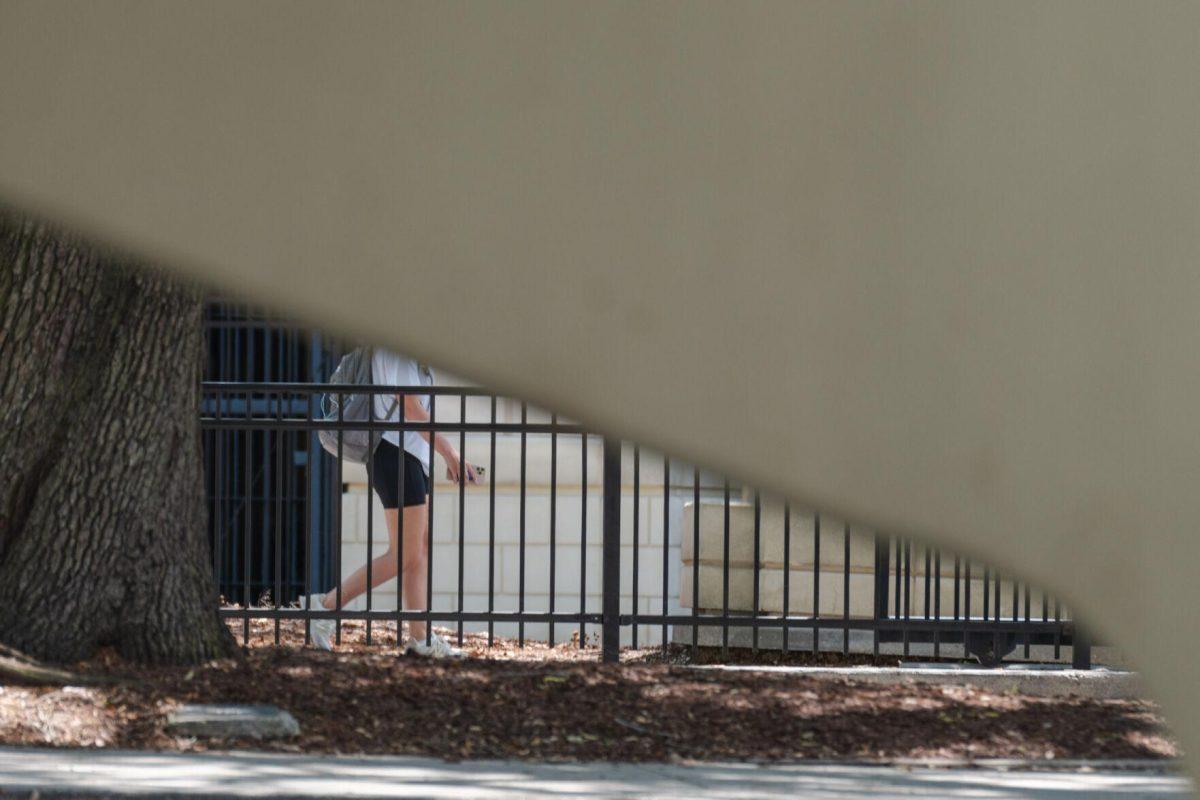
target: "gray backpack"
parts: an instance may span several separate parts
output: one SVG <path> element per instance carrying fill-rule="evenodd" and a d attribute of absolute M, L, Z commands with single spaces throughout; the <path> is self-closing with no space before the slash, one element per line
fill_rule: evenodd
<path fill-rule="evenodd" d="M 339 451 L 339 430 L 318 430 L 319 441 L 325 450 L 336 457 L 358 463 L 367 463 L 382 437 L 382 432 L 376 431 L 345 429 L 341 431 Z M 367 422 L 370 418 L 370 406 L 375 396 L 369 393 L 342 393 L 331 392 L 322 395 L 320 406 L 320 419 L 329 422 Z M 373 381 L 372 371 L 373 349 L 369 347 L 358 347 L 343 356 L 330 378 L 328 383 L 352 386 L 372 385 Z M 374 419 L 377 423 L 389 419 L 399 402 L 393 397 L 385 415 Z"/>

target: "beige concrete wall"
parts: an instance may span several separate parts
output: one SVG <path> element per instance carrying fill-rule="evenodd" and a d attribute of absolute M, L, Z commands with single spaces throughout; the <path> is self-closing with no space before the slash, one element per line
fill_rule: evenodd
<path fill-rule="evenodd" d="M 813 547 L 817 539 L 817 518 L 811 513 L 790 510 L 788 561 L 788 613 L 798 615 L 873 617 L 875 562 L 875 532 L 831 518 L 820 518 L 820 550 Z M 695 503 L 684 504 L 681 528 L 680 607 L 693 608 L 693 587 L 699 585 L 699 609 L 706 611 L 750 611 L 754 609 L 754 573 L 755 509 L 753 504 L 737 501 L 730 502 L 728 534 L 729 547 L 728 570 L 725 565 L 725 504 L 715 498 L 700 503 L 698 582 L 695 578 Z M 982 563 L 970 562 L 971 580 L 967 580 L 968 559 L 959 558 L 956 587 L 955 555 L 940 551 L 940 581 L 937 570 L 939 550 L 916 542 L 908 542 L 909 568 L 897 579 L 895 544 L 890 544 L 888 596 L 890 612 L 894 615 L 896 583 L 900 582 L 901 612 L 917 617 L 954 618 L 956 605 L 960 613 L 982 618 L 986 589 L 989 617 L 995 613 L 996 576 Z M 758 513 L 758 609 L 769 614 L 784 611 L 784 563 L 785 507 L 778 502 L 763 502 Z M 1028 606 L 1025 595 L 1027 584 L 1000 576 L 1001 618 L 1012 618 L 1015 587 L 1019 618 L 1042 619 L 1043 608 L 1052 620 L 1056 613 L 1067 619 L 1071 614 L 1039 587 L 1030 587 Z M 849 540 L 849 594 L 844 584 L 847 536 Z M 818 603 L 814 604 L 814 589 L 819 589 Z M 728 600 L 724 593 L 728 571 Z M 985 587 L 984 570 L 989 570 Z M 926 553 L 931 567 L 926 569 Z"/>
<path fill-rule="evenodd" d="M 648 451 L 640 460 L 637 608 L 645 612 L 660 613 L 665 595 L 669 614 L 693 608 L 694 517 L 693 486 L 677 482 L 668 499 L 663 494 L 662 456 Z M 489 485 L 465 488 L 460 515 L 458 487 L 447 481 L 439 459 L 433 506 L 433 608 L 440 610 L 458 610 L 459 541 L 463 556 L 463 610 L 486 610 L 491 526 Z M 819 562 L 819 606 L 813 607 L 816 519 L 811 512 L 791 510 L 790 515 L 789 614 L 839 616 L 847 613 L 844 577 L 846 523 L 828 516 L 821 519 Z M 581 604 L 582 458 L 579 436 L 561 436 L 558 445 L 554 583 L 556 610 L 577 610 Z M 495 483 L 494 609 L 516 610 L 520 601 L 520 437 L 508 434 L 497 436 Z M 533 612 L 550 609 L 550 437 L 530 434 L 526 441 L 525 535 L 525 609 Z M 382 507 L 372 493 L 369 506 L 365 469 L 347 464 L 342 475 L 347 488 L 342 500 L 342 572 L 345 577 L 367 561 L 368 507 L 374 536 L 370 554 L 382 554 L 388 545 Z M 700 527 L 699 609 L 720 612 L 725 602 L 723 486 L 719 476 L 703 475 Z M 753 607 L 755 510 L 733 487 L 729 512 L 729 610 L 750 611 Z M 759 610 L 768 614 L 784 611 L 784 505 L 767 498 L 759 511 Z M 585 608 L 596 613 L 601 607 L 601 442 L 591 440 L 587 460 L 587 523 Z M 850 525 L 850 571 L 849 612 L 852 617 L 872 617 L 874 591 L 874 531 Z M 633 610 L 633 448 L 623 448 L 621 608 L 624 613 Z M 901 601 L 911 616 L 925 615 L 925 545 L 911 542 L 911 573 L 901 584 Z M 929 611 L 952 619 L 956 603 L 954 555 L 942 553 L 940 582 L 931 572 Z M 961 613 L 982 617 L 985 586 L 983 564 L 973 562 L 968 598 L 967 559 L 960 560 L 957 602 Z M 490 463 L 490 437 L 472 433 L 465 441 L 468 461 Z M 395 609 L 395 580 L 389 580 L 372 591 L 371 607 L 378 610 Z M 1013 581 L 1001 578 L 1001 616 L 1012 617 Z M 1040 619 L 1046 595 L 1037 587 L 1030 592 L 1029 615 Z M 544 640 L 549 633 L 546 624 L 526 624 L 527 637 Z M 893 545 L 888 594 L 893 613 L 896 578 Z M 660 643 L 660 628 L 639 634 L 642 644 Z M 1018 616 L 1026 614 L 1023 582 L 1018 585 Z M 995 577 L 988 580 L 989 616 L 994 610 Z M 516 625 L 502 624 L 495 629 L 502 635 L 516 635 Z M 351 609 L 366 609 L 366 597 L 348 604 Z M 467 623 L 466 630 L 486 630 L 486 623 Z M 692 469 L 677 464 L 676 481 Z M 665 592 L 661 580 L 665 556 L 668 578 Z M 1057 610 L 1052 599 L 1045 607 L 1051 619 Z M 626 628 L 622 638 L 628 644 L 632 634 Z M 665 529 L 663 505 L 668 504 Z"/>
<path fill-rule="evenodd" d="M 634 593 L 632 569 L 634 542 L 633 448 L 623 451 L 623 486 L 621 511 L 622 611 L 633 611 L 635 594 L 639 611 L 661 613 L 664 596 L 671 612 L 678 610 L 679 582 L 679 534 L 683 500 L 678 489 L 671 498 L 664 497 L 662 457 L 648 452 L 640 460 L 640 490 L 638 500 L 638 588 Z M 602 447 L 598 438 L 589 442 L 587 461 L 586 547 L 582 503 L 583 456 L 579 436 L 559 436 L 556 474 L 554 599 L 556 611 L 601 610 Z M 460 515 L 458 487 L 446 480 L 440 457 L 435 470 L 433 544 L 433 609 L 458 610 L 459 542 L 463 557 L 463 610 L 486 610 L 492 516 L 489 484 L 465 488 Z M 495 536 L 493 608 L 504 611 L 517 610 L 520 602 L 521 533 L 520 436 L 505 433 L 496 437 L 496 469 L 486 477 L 495 484 Z M 528 435 L 526 443 L 525 532 L 525 610 L 550 610 L 550 483 L 551 447 L 548 435 Z M 342 498 L 342 573 L 344 578 L 367 561 L 368 508 L 373 536 L 372 555 L 383 553 L 388 543 L 381 504 L 367 489 L 365 469 L 356 465 L 345 465 L 342 476 L 347 489 Z M 466 440 L 465 455 L 470 462 L 491 465 L 490 436 L 472 433 Z M 396 581 L 391 579 L 372 591 L 371 607 L 382 611 L 396 608 Z M 547 640 L 548 625 L 531 623 L 524 627 L 528 639 Z M 661 628 L 639 630 L 639 644 L 661 643 Z M 516 624 L 501 624 L 493 627 L 499 635 L 517 636 Z M 570 626 L 556 625 L 556 640 L 570 636 Z M 487 623 L 466 623 L 465 630 L 487 630 Z M 366 609 L 365 596 L 347 605 L 353 609 Z M 453 421 L 454 414 L 438 412 L 438 421 Z M 668 566 L 668 584 L 662 585 L 664 557 Z M 626 645 L 633 640 L 630 629 L 621 632 Z M 703 491 L 712 491 L 709 477 Z M 664 552 L 664 531 L 670 537 Z M 664 526 L 664 502 L 669 506 Z M 469 408 L 468 420 L 476 418 Z"/>

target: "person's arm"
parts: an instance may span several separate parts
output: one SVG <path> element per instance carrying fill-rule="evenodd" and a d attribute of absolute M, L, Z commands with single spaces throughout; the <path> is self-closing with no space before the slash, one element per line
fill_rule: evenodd
<path fill-rule="evenodd" d="M 449 439 L 442 434 L 429 431 L 419 431 L 420 435 L 431 443 L 433 449 L 441 454 L 447 465 L 447 476 L 453 483 L 461 482 L 465 468 L 465 479 L 472 484 L 478 482 L 478 476 L 473 466 L 463 460 Z M 429 414 L 421 404 L 417 395 L 397 395 L 397 399 L 404 404 L 404 421 L 426 422 L 430 419 Z"/>

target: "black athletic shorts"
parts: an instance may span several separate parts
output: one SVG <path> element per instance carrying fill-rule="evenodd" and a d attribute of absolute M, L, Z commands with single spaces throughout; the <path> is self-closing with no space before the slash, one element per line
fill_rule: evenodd
<path fill-rule="evenodd" d="M 399 507 L 398 496 L 400 486 L 399 447 L 384 439 L 379 443 L 372 457 L 372 469 L 371 482 L 385 509 L 395 509 Z M 428 491 L 428 481 L 421 463 L 414 455 L 404 451 L 403 496 L 405 507 L 421 505 L 426 502 Z"/>

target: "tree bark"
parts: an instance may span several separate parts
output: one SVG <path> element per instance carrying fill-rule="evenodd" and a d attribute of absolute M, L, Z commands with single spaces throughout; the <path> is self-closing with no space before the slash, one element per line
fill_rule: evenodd
<path fill-rule="evenodd" d="M 90 656 L 98 646 L 114 645 L 124 657 L 145 662 L 193 663 L 234 653 L 237 646 L 217 614 L 217 593 L 207 552 L 197 400 L 203 359 L 200 293 L 44 224 L 0 209 L 0 478 L 0 642 L 38 658 L 67 663 Z"/>

